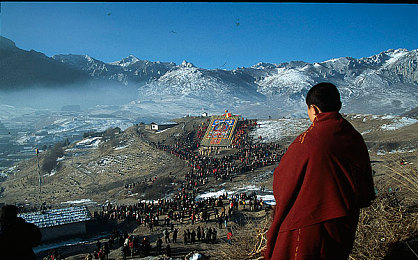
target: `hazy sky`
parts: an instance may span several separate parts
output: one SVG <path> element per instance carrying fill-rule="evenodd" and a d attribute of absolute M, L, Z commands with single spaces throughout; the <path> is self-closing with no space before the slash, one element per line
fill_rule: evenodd
<path fill-rule="evenodd" d="M 49 2 L 45 3 L 1 2 L 0 27 L 0 34 L 14 41 L 18 47 L 27 50 L 33 49 L 44 53 L 49 56 L 56 54 L 86 54 L 106 62 L 117 61 L 131 54 L 144 60 L 181 63 L 184 59 L 200 67 L 209 69 L 218 68 L 233 69 L 239 67 L 248 67 L 260 62 L 280 63 L 295 60 L 302 60 L 308 62 L 319 62 L 334 58 L 349 56 L 356 58 L 367 57 L 388 49 L 405 48 L 409 50 L 418 49 L 418 5 L 408 4 L 278 3 L 186 3 L 148 3 L 144 2 L 130 3 L 75 3 Z"/>

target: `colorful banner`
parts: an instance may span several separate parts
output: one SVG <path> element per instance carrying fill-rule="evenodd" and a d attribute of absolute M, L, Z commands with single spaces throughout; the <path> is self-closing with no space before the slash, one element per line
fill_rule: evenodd
<path fill-rule="evenodd" d="M 201 144 L 205 146 L 227 146 L 231 144 L 232 139 L 234 132 L 238 119 L 238 117 L 226 117 L 222 116 L 220 117 L 213 118 L 211 122 L 203 139 Z"/>

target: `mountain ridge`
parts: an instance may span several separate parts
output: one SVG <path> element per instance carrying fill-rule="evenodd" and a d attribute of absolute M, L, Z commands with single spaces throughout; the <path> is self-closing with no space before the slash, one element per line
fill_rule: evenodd
<path fill-rule="evenodd" d="M 140 60 L 134 54 L 117 61 L 107 63 L 86 55 L 60 54 L 45 58 L 52 59 L 62 65 L 89 76 L 91 80 L 115 82 L 138 89 L 137 102 L 127 104 L 125 108 L 157 113 L 169 113 L 162 110 L 170 110 L 170 115 L 177 116 L 197 111 L 220 112 L 226 108 L 254 116 L 270 114 L 274 116 L 295 116 L 300 110 L 304 110 L 304 98 L 311 85 L 325 81 L 334 83 L 340 90 L 344 108 L 348 111 L 358 113 L 382 113 L 401 114 L 418 106 L 418 69 L 418 49 L 409 51 L 401 48 L 385 50 L 375 55 L 358 59 L 350 57 L 341 57 L 313 63 L 301 61 L 293 61 L 276 64 L 260 62 L 250 67 L 239 67 L 233 70 L 200 68 L 187 61 L 181 63 Z M 9 39 L 4 45 L 11 49 L 18 48 Z M 32 52 L 32 56 L 38 55 Z"/>
<path fill-rule="evenodd" d="M 8 90 L 25 88 L 35 86 L 43 86 L 52 87 L 55 85 L 63 85 L 83 83 L 83 84 L 88 82 L 90 78 L 88 75 L 81 71 L 72 68 L 66 64 L 57 61 L 48 57 L 44 54 L 33 50 L 27 51 L 18 48 L 14 42 L 4 37 L 0 36 L 0 66 L 1 70 L 0 77 L 0 89 L 8 89 Z"/>

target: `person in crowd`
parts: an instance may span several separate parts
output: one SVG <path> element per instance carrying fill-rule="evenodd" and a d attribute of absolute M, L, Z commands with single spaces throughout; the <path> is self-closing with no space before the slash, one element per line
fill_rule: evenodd
<path fill-rule="evenodd" d="M 199 241 L 200 243 L 201 239 L 201 230 L 199 225 L 197 228 L 196 237 L 197 235 L 197 241 Z"/>
<path fill-rule="evenodd" d="M 161 237 L 159 237 L 156 243 L 156 249 L 157 255 L 160 255 L 161 254 L 162 246 L 163 241 L 162 241 Z"/>
<path fill-rule="evenodd" d="M 229 229 L 227 235 L 227 240 L 228 244 L 230 244 L 231 246 L 232 242 L 232 233 L 231 229 Z"/>
<path fill-rule="evenodd" d="M 183 241 L 185 245 L 188 243 L 188 238 L 186 230 L 184 230 L 183 235 Z"/>
<path fill-rule="evenodd" d="M 217 231 L 214 227 L 212 233 L 212 244 L 215 244 L 217 239 Z"/>
<path fill-rule="evenodd" d="M 167 244 L 166 247 L 165 252 L 168 257 L 171 257 L 172 253 L 171 252 L 171 248 L 169 244 Z"/>
<path fill-rule="evenodd" d="M 170 243 L 171 241 L 170 242 L 169 232 L 167 228 L 165 228 L 163 232 L 163 234 L 165 239 L 165 243 Z"/>
<path fill-rule="evenodd" d="M 142 251 L 144 252 L 145 256 L 148 256 L 151 250 L 151 245 L 148 237 L 144 237 L 142 243 Z"/>
<path fill-rule="evenodd" d="M 193 229 L 191 232 L 190 237 L 191 235 L 191 242 L 193 245 L 196 241 L 196 231 Z"/>
<path fill-rule="evenodd" d="M 102 245 L 99 239 L 96 243 L 96 244 L 97 251 L 100 251 Z"/>
<path fill-rule="evenodd" d="M 176 227 L 173 232 L 173 243 L 176 243 L 177 242 L 177 238 L 178 230 Z"/>

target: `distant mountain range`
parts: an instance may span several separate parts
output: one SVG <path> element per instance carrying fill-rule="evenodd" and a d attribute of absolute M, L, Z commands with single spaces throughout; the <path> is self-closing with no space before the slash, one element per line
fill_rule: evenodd
<path fill-rule="evenodd" d="M 141 60 L 132 55 L 116 62 L 106 63 L 86 55 L 55 55 L 50 58 L 41 53 L 21 50 L 10 40 L 0 37 L 0 62 L 1 68 L 0 89 L 20 88 L 36 84 L 79 84 L 97 81 L 119 83 L 129 87 L 138 88 L 138 100 L 126 105 L 125 109 L 135 109 L 144 113 L 159 113 L 175 116 L 199 112 L 219 113 L 225 109 L 249 116 L 259 117 L 274 116 L 300 116 L 306 114 L 304 100 L 306 93 L 313 84 L 325 81 L 334 83 L 340 90 L 343 102 L 343 112 L 382 114 L 401 114 L 418 107 L 418 50 L 391 49 L 372 56 L 359 59 L 348 57 L 337 58 L 318 63 L 310 63 L 299 61 L 277 64 L 259 63 L 251 67 L 228 70 L 217 69 L 213 70 L 199 68 L 186 61 L 178 65 L 172 62 L 154 62 Z"/>

